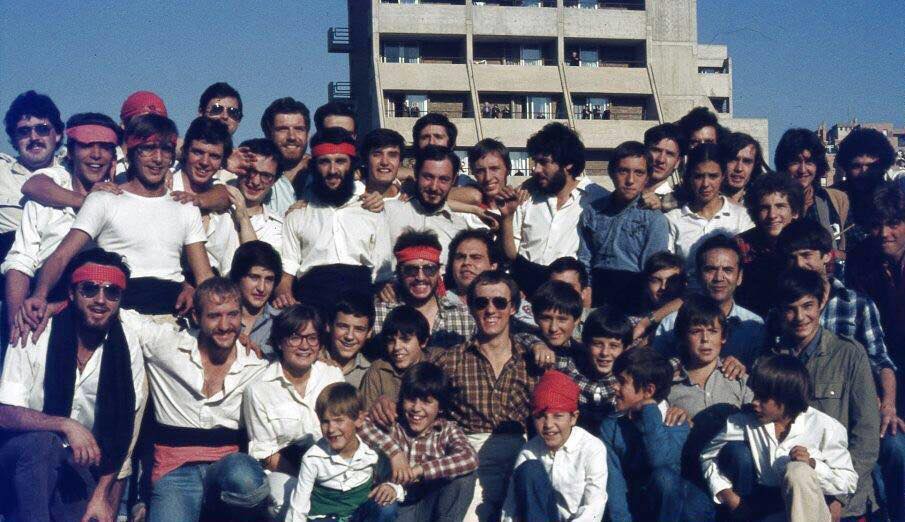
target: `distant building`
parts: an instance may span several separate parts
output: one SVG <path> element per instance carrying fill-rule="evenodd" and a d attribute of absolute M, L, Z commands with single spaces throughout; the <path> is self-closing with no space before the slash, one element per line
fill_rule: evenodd
<path fill-rule="evenodd" d="M 839 144 L 853 130 L 857 128 L 867 128 L 874 129 L 882 133 L 887 138 L 897 154 L 896 162 L 887 174 L 891 179 L 905 173 L 905 127 L 896 128 L 892 122 L 858 122 L 856 118 L 847 123 L 837 123 L 828 129 L 824 122 L 817 129 L 818 135 L 825 144 L 827 157 L 830 167 L 826 179 L 826 184 L 831 185 L 842 180 L 837 178 L 835 159 Z"/>

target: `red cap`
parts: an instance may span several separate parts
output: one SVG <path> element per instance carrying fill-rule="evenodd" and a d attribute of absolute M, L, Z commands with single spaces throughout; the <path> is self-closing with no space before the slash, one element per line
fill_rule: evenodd
<path fill-rule="evenodd" d="M 167 109 L 162 99 L 156 94 L 150 91 L 137 91 L 129 96 L 124 102 L 121 108 L 120 117 L 123 122 L 127 122 L 130 118 L 141 115 L 150 114 L 156 114 L 162 116 L 167 117 Z"/>
<path fill-rule="evenodd" d="M 533 415 L 543 412 L 577 412 L 580 391 L 578 385 L 569 377 L 563 373 L 555 370 L 547 370 L 535 386 L 533 391 L 531 405 Z"/>

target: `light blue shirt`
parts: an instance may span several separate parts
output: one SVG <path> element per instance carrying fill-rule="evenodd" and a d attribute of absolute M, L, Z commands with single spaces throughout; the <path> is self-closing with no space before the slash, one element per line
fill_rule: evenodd
<path fill-rule="evenodd" d="M 732 308 L 727 318 L 729 326 L 729 333 L 727 341 L 721 352 L 721 357 L 725 358 L 731 356 L 736 358 L 748 368 L 763 351 L 766 343 L 766 331 L 763 320 L 760 316 L 734 303 Z M 656 331 L 652 346 L 667 357 L 679 357 L 678 348 L 679 341 L 676 336 L 674 329 L 678 312 L 673 312 L 662 320 Z"/>

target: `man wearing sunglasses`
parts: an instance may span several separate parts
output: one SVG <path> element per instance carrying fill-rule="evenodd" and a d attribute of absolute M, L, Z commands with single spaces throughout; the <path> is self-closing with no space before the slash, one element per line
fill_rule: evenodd
<path fill-rule="evenodd" d="M 198 109 L 198 116 L 222 122 L 227 128 L 230 135 L 234 135 L 243 117 L 243 106 L 241 97 L 236 89 L 224 82 L 218 82 L 207 87 L 200 97 Z M 223 168 L 217 175 L 225 182 L 234 179 L 237 174 L 245 171 L 253 160 L 250 155 L 250 151 L 242 147 L 238 147 L 229 154 Z"/>

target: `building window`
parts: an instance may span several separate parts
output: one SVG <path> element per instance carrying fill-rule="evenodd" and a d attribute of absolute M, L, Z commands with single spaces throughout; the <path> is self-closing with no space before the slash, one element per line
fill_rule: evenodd
<path fill-rule="evenodd" d="M 520 65 L 529 65 L 538 66 L 543 65 L 544 61 L 541 46 L 537 45 L 525 45 L 520 47 Z"/>
<path fill-rule="evenodd" d="M 526 100 L 527 114 L 527 119 L 550 119 L 553 117 L 552 110 L 552 99 L 548 96 L 528 96 Z"/>
<path fill-rule="evenodd" d="M 383 61 L 389 63 L 420 63 L 420 54 L 419 45 L 415 43 L 387 42 L 384 46 Z"/>
<path fill-rule="evenodd" d="M 580 119 L 611 119 L 609 110 L 610 102 L 608 98 L 604 97 L 586 97 L 588 98 L 578 99 L 575 108 L 576 113 Z"/>
<path fill-rule="evenodd" d="M 528 176 L 531 172 L 531 163 L 527 152 L 523 150 L 517 151 L 510 150 L 511 170 L 511 175 L 518 176 Z"/>

